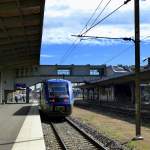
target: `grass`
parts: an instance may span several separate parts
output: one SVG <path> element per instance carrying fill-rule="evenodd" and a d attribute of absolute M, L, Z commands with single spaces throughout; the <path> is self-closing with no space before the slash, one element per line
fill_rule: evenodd
<path fill-rule="evenodd" d="M 81 108 L 75 107 L 74 107 L 72 116 L 77 118 L 81 120 L 83 122 L 88 124 L 98 130 L 99 132 L 104 134 L 109 137 L 119 141 L 119 142 L 124 143 L 128 147 L 133 150 L 150 150 L 150 132 L 149 123 L 146 127 L 142 127 L 142 135 L 144 138 L 144 140 L 138 141 L 134 141 L 130 140 L 135 136 L 135 126 L 133 123 L 119 119 L 113 115 L 106 115 L 108 114 L 94 112 L 90 110 L 86 110 Z"/>

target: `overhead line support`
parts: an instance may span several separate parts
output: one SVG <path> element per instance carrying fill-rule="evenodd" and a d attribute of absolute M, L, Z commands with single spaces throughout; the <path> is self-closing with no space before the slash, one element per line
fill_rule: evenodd
<path fill-rule="evenodd" d="M 141 92 L 140 83 L 140 19 L 139 4 L 139 0 L 134 0 L 134 13 L 135 29 L 135 106 L 136 112 L 135 110 L 136 118 L 136 137 L 133 139 L 137 140 L 141 140 L 144 138 L 141 135 L 141 101 L 140 90 Z"/>

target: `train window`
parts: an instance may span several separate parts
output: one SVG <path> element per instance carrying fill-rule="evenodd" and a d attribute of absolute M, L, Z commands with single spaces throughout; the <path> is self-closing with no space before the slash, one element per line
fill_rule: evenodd
<path fill-rule="evenodd" d="M 48 85 L 49 93 L 51 95 L 57 95 L 64 94 L 62 95 L 66 94 L 65 95 L 67 94 L 68 96 L 68 85 L 65 83 L 53 83 Z"/>
<path fill-rule="evenodd" d="M 55 86 L 53 86 L 52 88 L 51 86 L 51 91 L 54 92 L 66 92 L 66 87 L 64 86 L 59 87 Z"/>

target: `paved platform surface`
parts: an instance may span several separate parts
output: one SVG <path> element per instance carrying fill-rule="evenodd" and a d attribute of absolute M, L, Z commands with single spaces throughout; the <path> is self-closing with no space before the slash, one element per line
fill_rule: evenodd
<path fill-rule="evenodd" d="M 4 105 L 0 105 L 0 150 L 35 150 L 33 149 L 40 150 L 45 150 L 45 147 L 43 135 L 40 118 L 37 104 L 6 104 Z"/>

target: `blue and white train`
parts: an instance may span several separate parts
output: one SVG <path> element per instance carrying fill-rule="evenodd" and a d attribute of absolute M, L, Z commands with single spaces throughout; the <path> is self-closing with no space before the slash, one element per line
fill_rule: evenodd
<path fill-rule="evenodd" d="M 65 116 L 63 117 L 70 115 L 72 113 L 72 109 L 74 101 L 73 91 L 72 89 L 72 85 L 70 81 L 62 79 L 49 79 L 51 80 L 47 80 L 42 83 L 40 101 L 40 107 L 41 111 L 51 116 Z"/>

